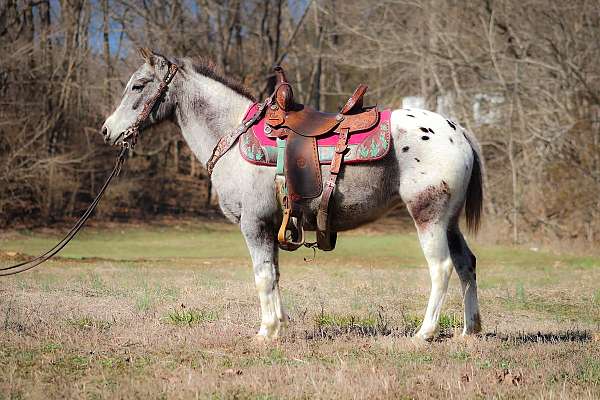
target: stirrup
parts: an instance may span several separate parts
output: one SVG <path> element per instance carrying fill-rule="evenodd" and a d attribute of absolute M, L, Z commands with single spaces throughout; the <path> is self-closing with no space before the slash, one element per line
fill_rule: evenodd
<path fill-rule="evenodd" d="M 283 218 L 281 226 L 278 233 L 278 240 L 279 246 L 282 250 L 293 251 L 302 246 L 305 242 L 304 230 L 300 218 L 291 216 L 291 209 L 287 208 L 283 210 Z"/>

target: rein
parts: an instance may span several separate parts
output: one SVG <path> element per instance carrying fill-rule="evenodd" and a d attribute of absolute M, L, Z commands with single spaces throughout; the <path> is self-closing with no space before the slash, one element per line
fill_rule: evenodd
<path fill-rule="evenodd" d="M 114 177 L 119 175 L 122 167 L 129 155 L 133 150 L 136 144 L 142 125 L 146 122 L 155 106 L 167 90 L 168 86 L 177 72 L 179 67 L 175 64 L 171 64 L 167 73 L 166 73 L 155 94 L 146 101 L 142 110 L 132 125 L 125 131 L 120 134 L 115 141 L 116 144 L 122 137 L 121 148 L 112 171 L 96 196 L 84 213 L 62 240 L 57 243 L 54 247 L 42 254 L 32 259 L 10 266 L 0 268 L 0 277 L 14 275 L 31 269 L 49 260 L 65 247 L 82 228 L 89 218 L 97 206 Z"/>
<path fill-rule="evenodd" d="M 55 255 L 66 246 L 81 229 L 87 221 L 96 207 L 110 183 L 115 176 L 119 175 L 121 168 L 128 156 L 130 146 L 122 146 L 113 169 L 111 173 L 101 188 L 96 197 L 76 223 L 60 242 L 46 252 L 32 259 L 10 266 L 0 268 L 0 277 L 17 274 L 33 268 L 47 261 Z"/>

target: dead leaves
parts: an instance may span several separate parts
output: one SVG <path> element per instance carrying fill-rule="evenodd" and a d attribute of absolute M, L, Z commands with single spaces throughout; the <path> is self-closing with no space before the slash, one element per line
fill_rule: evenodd
<path fill-rule="evenodd" d="M 229 368 L 221 373 L 221 376 L 238 376 L 243 374 L 243 371 L 238 369 Z"/>
<path fill-rule="evenodd" d="M 496 375 L 497 381 L 499 383 L 507 384 L 511 384 L 515 386 L 520 386 L 523 382 L 523 376 L 522 372 L 514 373 L 510 369 L 505 369 Z"/>

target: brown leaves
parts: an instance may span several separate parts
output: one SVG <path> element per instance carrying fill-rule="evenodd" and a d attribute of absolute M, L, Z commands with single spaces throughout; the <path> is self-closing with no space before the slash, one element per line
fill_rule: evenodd
<path fill-rule="evenodd" d="M 471 381 L 471 379 L 468 373 L 466 373 L 460 377 L 462 378 L 460 379 L 462 383 L 467 383 Z"/>
<path fill-rule="evenodd" d="M 523 382 L 523 376 L 522 372 L 514 373 L 508 369 L 504 369 L 502 372 L 498 373 L 496 377 L 498 383 L 511 384 L 515 386 L 520 386 Z"/>
<path fill-rule="evenodd" d="M 229 368 L 221 373 L 221 376 L 239 376 L 243 374 L 243 371 L 238 369 Z"/>

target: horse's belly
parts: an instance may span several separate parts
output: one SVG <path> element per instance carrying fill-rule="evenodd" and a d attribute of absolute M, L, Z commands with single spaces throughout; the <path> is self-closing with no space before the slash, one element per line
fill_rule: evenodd
<path fill-rule="evenodd" d="M 352 229 L 369 222 L 376 220 L 388 211 L 401 203 L 399 192 L 399 171 L 398 164 L 392 152 L 386 157 L 379 161 L 366 164 L 352 165 L 346 165 L 343 170 L 343 174 L 339 178 L 335 193 L 330 203 L 330 212 L 329 216 L 331 229 L 335 231 L 342 231 Z M 308 204 L 305 211 L 305 230 L 316 230 L 316 216 L 320 201 L 319 197 Z M 325 181 L 329 175 L 328 168 L 323 168 L 323 180 Z"/>

